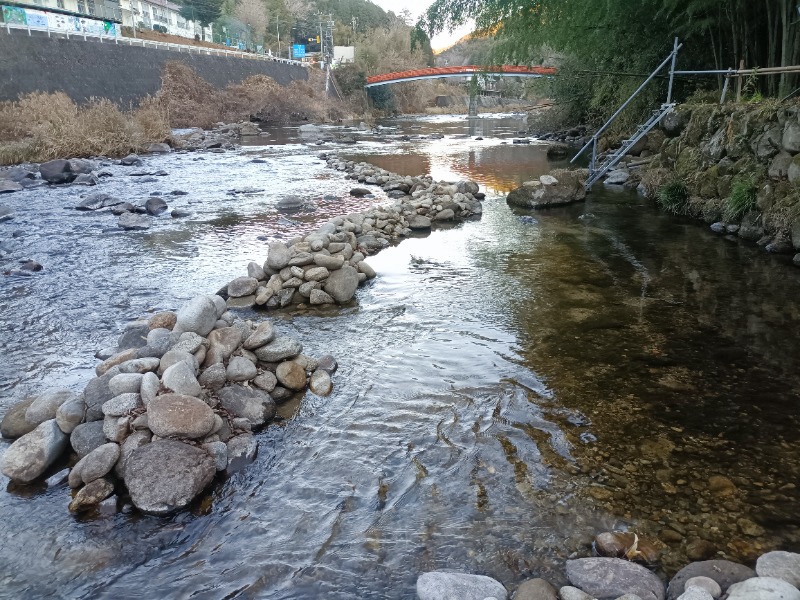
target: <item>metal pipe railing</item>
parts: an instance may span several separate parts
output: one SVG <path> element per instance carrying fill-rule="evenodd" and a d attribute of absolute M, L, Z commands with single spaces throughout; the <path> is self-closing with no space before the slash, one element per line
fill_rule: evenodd
<path fill-rule="evenodd" d="M 681 49 L 682 44 L 676 43 L 671 53 L 664 60 L 623 104 L 606 122 L 601 128 L 597 130 L 590 141 L 586 143 L 584 147 L 574 156 L 570 163 L 572 163 L 587 150 L 594 140 L 596 140 L 624 110 L 633 100 L 656 76 L 665 66 L 677 56 L 677 52 Z"/>

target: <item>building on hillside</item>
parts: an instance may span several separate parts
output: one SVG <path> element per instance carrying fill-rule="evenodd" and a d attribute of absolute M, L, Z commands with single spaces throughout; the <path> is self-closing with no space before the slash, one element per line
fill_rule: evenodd
<path fill-rule="evenodd" d="M 189 38 L 195 38 L 195 36 L 210 41 L 212 37 L 212 26 L 202 28 L 199 22 L 185 19 L 180 14 L 181 6 L 168 0 L 121 0 L 121 9 L 123 26 L 141 29 L 150 29 L 173 35 Z"/>
<path fill-rule="evenodd" d="M 73 33 L 86 33 L 100 35 L 119 35 L 122 18 L 119 0 L 14 0 L 6 1 L 0 0 L 0 13 L 3 23 Z"/>

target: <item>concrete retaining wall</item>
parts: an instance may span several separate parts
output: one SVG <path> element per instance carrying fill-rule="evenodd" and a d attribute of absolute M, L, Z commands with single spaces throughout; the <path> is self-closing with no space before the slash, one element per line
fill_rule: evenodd
<path fill-rule="evenodd" d="M 49 38 L 44 34 L 35 34 L 29 37 L 26 32 L 12 31 L 10 35 L 0 28 L 0 100 L 13 100 L 22 95 L 36 91 L 50 92 L 63 91 L 78 103 L 93 97 L 105 97 L 126 106 L 158 91 L 161 85 L 160 75 L 162 67 L 166 61 L 180 61 L 190 66 L 203 78 L 216 87 L 240 82 L 250 76 L 258 74 L 268 75 L 284 86 L 295 80 L 307 80 L 308 74 L 304 67 L 270 61 L 211 55 L 181 53 L 173 51 L 78 39 Z"/>

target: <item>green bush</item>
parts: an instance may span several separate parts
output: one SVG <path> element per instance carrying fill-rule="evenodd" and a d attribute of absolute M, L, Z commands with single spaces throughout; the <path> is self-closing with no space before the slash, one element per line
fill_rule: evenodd
<path fill-rule="evenodd" d="M 675 179 L 666 183 L 658 190 L 657 201 L 661 208 L 671 213 L 678 215 L 687 214 L 689 199 L 689 192 L 685 184 L 680 180 Z"/>
<path fill-rule="evenodd" d="M 724 215 L 725 221 L 738 221 L 748 212 L 754 208 L 756 203 L 757 186 L 753 178 L 737 178 L 732 182 L 731 195 L 727 200 L 727 204 Z"/>

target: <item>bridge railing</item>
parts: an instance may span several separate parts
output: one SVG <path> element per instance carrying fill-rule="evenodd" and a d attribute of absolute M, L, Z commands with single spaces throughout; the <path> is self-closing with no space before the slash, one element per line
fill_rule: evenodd
<path fill-rule="evenodd" d="M 101 43 L 109 43 L 158 49 L 164 49 L 178 52 L 222 56 L 261 60 L 305 67 L 309 67 L 307 63 L 268 55 L 216 48 L 212 48 L 187 44 L 179 44 L 119 36 L 84 32 L 72 32 L 64 30 L 10 23 L 0 23 L 0 28 L 5 29 L 7 34 L 11 34 L 12 30 L 26 31 L 29 37 L 34 32 L 46 33 L 48 37 L 63 37 L 67 39 L 97 40 Z"/>
<path fill-rule="evenodd" d="M 394 80 L 426 77 L 467 75 L 478 74 L 512 74 L 547 76 L 556 74 L 556 69 L 548 67 L 534 67 L 510 65 L 489 66 L 465 65 L 463 66 L 441 67 L 434 67 L 382 74 L 368 77 L 366 81 L 368 85 Z"/>

